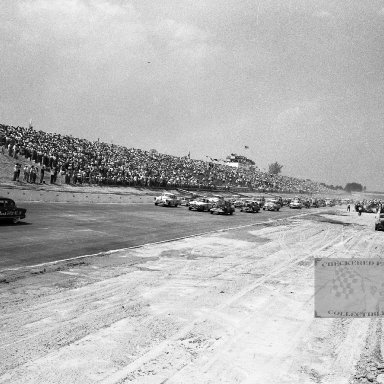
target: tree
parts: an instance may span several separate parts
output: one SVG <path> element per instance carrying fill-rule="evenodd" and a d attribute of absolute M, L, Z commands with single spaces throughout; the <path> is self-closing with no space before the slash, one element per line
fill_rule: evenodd
<path fill-rule="evenodd" d="M 283 165 L 279 164 L 277 161 L 274 163 L 269 164 L 269 173 L 272 174 L 276 175 L 280 173 L 281 173 L 281 169 L 283 168 Z"/>
<path fill-rule="evenodd" d="M 362 192 L 363 190 L 363 186 L 361 184 L 354 182 L 350 183 L 347 183 L 344 189 L 345 191 L 350 192 Z"/>

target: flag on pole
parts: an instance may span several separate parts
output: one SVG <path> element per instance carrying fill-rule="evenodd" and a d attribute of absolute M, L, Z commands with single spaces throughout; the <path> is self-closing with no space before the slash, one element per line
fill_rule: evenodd
<path fill-rule="evenodd" d="M 189 150 L 188 157 L 190 160 L 190 152 Z"/>

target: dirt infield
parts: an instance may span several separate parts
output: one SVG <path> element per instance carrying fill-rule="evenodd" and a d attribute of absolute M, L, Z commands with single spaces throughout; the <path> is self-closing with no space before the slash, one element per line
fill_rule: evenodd
<path fill-rule="evenodd" d="M 326 383 L 331 384 L 375 382 L 384 367 L 382 358 L 381 319 L 315 319 L 313 303 L 313 257 L 379 257 L 384 251 L 383 233 L 373 232 L 373 215 L 358 216 L 354 213 L 338 211 L 336 215 L 330 215 L 295 218 L 281 224 L 273 223 L 258 229 L 247 228 L 122 251 L 101 258 L 71 262 L 26 274 L 24 278 L 0 284 L 1 315 L 0 320 L 0 383 L 7 383 L 224 383 Z"/>

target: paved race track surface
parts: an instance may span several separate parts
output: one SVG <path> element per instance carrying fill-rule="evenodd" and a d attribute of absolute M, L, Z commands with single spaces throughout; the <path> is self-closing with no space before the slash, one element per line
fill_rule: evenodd
<path fill-rule="evenodd" d="M 27 218 L 17 225 L 5 223 L 0 223 L 0 271 L 3 269 L 36 264 L 134 246 L 217 230 L 297 215 L 311 211 L 306 209 L 294 210 L 284 207 L 278 212 L 269 212 L 261 211 L 255 214 L 239 212 L 238 208 L 233 216 L 213 215 L 208 213 L 190 211 L 185 207 L 172 208 L 155 206 L 150 204 L 131 205 L 113 204 L 88 204 L 78 203 L 74 204 L 42 203 L 24 203 L 18 205 L 27 209 Z"/>

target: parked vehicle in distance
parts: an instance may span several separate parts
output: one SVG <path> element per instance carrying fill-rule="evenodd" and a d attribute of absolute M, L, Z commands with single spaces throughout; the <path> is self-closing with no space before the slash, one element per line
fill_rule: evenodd
<path fill-rule="evenodd" d="M 26 209 L 24 208 L 18 208 L 13 200 L 9 198 L 0 197 L 0 220 L 9 221 L 13 222 L 15 224 L 19 223 L 20 220 L 25 218 L 26 216 Z"/>
<path fill-rule="evenodd" d="M 210 202 L 208 198 L 205 198 L 201 197 L 203 198 L 198 198 L 189 202 L 188 210 L 202 211 L 206 211 L 208 212 L 212 207 L 213 203 Z"/>
<path fill-rule="evenodd" d="M 179 200 L 175 194 L 167 192 L 164 192 L 163 194 L 159 196 L 154 198 L 154 203 L 155 205 L 170 206 L 177 207 L 179 204 Z"/>

